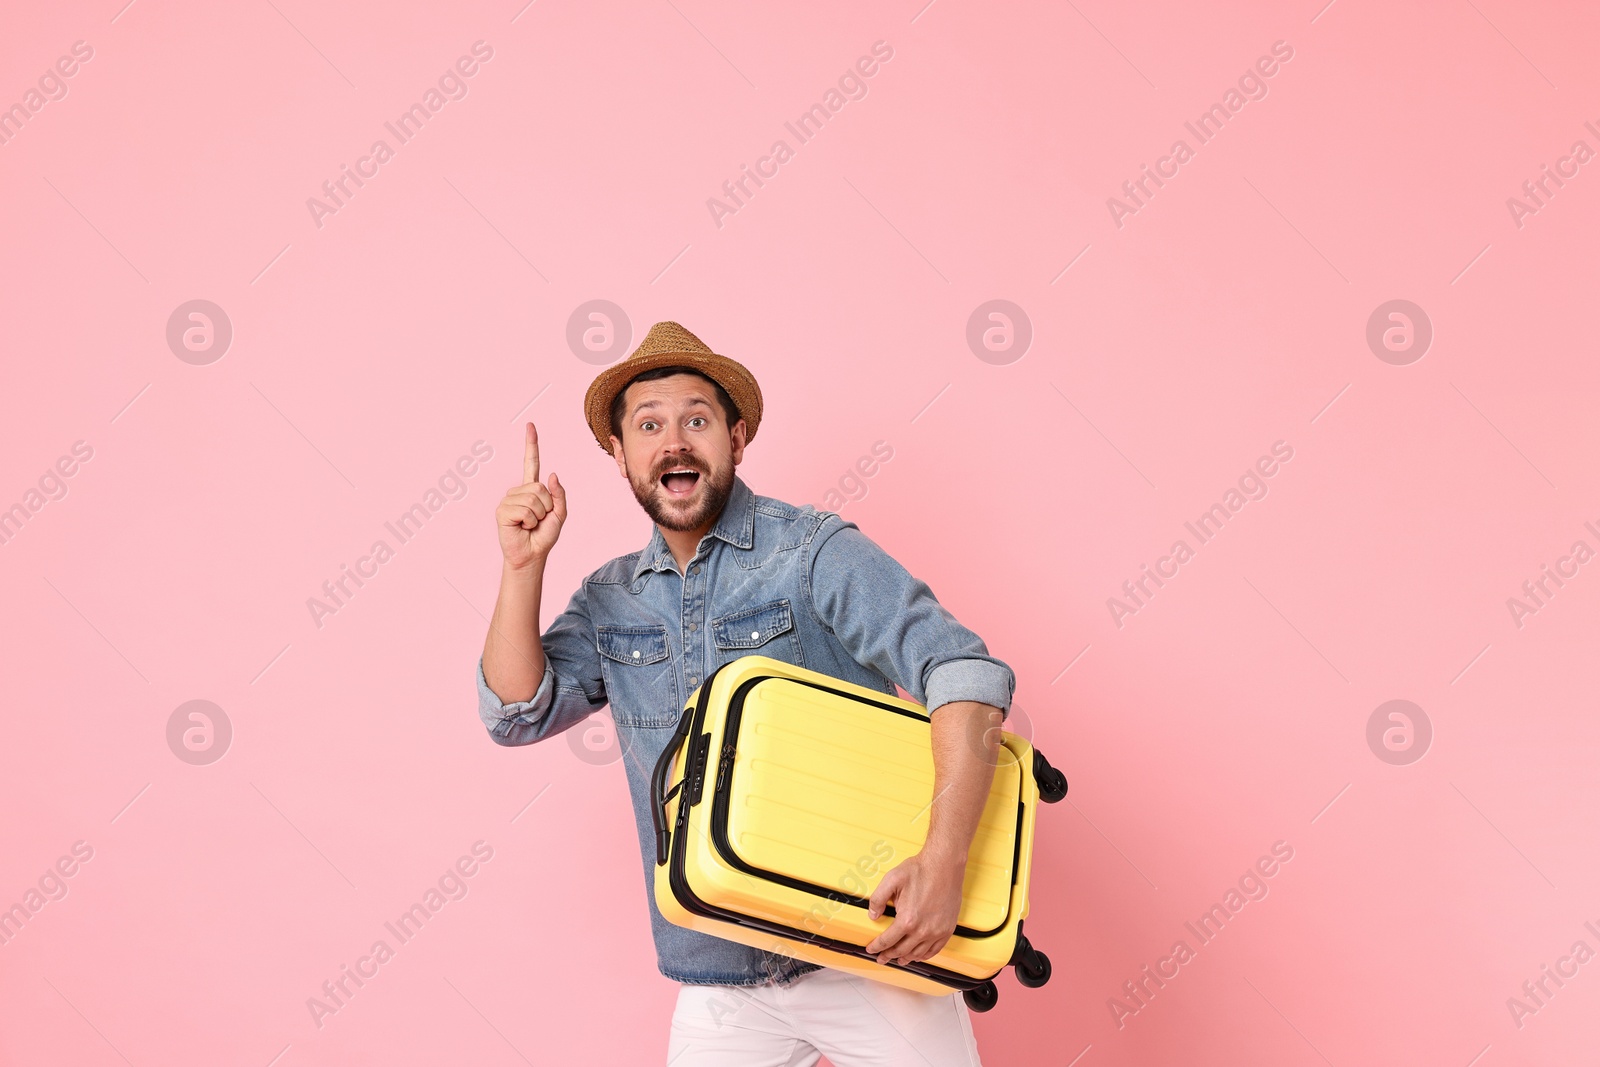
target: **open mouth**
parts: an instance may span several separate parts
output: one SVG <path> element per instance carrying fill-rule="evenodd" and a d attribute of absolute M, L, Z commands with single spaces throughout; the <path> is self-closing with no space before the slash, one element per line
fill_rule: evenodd
<path fill-rule="evenodd" d="M 700 479 L 700 473 L 692 468 L 676 468 L 663 474 L 660 480 L 668 495 L 672 497 L 686 497 L 692 494 Z"/>

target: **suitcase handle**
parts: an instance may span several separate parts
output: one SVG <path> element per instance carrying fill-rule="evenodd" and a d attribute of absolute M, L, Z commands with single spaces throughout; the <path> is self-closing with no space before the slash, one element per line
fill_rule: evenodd
<path fill-rule="evenodd" d="M 651 790 L 651 812 L 657 843 L 657 866 L 665 864 L 668 859 L 670 834 L 665 824 L 665 806 L 670 796 L 666 789 L 666 781 L 671 767 L 691 728 L 693 717 L 691 709 L 686 707 L 670 740 L 658 759 L 652 775 Z M 680 780 L 674 792 L 682 787 L 684 780 Z"/>

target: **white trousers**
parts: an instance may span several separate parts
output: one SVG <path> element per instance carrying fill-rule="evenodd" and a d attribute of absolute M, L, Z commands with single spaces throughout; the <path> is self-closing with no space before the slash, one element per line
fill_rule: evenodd
<path fill-rule="evenodd" d="M 725 986 L 682 984 L 671 1023 L 667 1067 L 813 1067 L 823 1054 L 837 1067 L 981 1067 L 969 1013 L 960 992 L 935 997 L 828 968 L 805 974 L 787 985 Z"/>

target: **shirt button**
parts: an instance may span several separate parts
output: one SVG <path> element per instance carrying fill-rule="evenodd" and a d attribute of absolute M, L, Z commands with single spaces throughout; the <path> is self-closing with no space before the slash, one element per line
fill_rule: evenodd
<path fill-rule="evenodd" d="M 697 629 L 697 624 L 692 622 L 689 626 L 689 630 L 692 632 Z"/>
<path fill-rule="evenodd" d="M 700 566 L 697 564 L 692 567 L 690 573 L 697 575 L 700 571 Z"/>
<path fill-rule="evenodd" d="M 752 632 L 750 636 L 753 641 L 759 638 L 759 632 Z"/>
<path fill-rule="evenodd" d="M 634 650 L 631 655 L 635 658 L 640 658 L 641 654 L 639 650 Z"/>

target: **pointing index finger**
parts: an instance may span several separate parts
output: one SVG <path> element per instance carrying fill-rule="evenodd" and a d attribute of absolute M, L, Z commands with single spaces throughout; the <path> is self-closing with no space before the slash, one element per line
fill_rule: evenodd
<path fill-rule="evenodd" d="M 527 425 L 527 431 L 525 435 L 524 484 L 537 482 L 539 478 L 539 454 L 536 429 L 534 423 L 530 421 Z"/>

